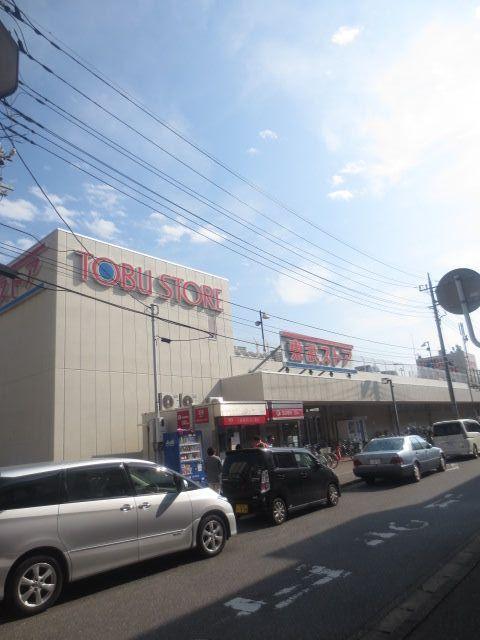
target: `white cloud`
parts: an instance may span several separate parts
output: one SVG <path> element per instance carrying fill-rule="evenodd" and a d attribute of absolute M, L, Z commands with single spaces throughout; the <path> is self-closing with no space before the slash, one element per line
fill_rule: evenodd
<path fill-rule="evenodd" d="M 163 245 L 172 242 L 178 242 L 183 239 L 187 239 L 196 244 L 203 244 L 210 241 L 221 242 L 225 239 L 223 236 L 212 229 L 208 227 L 199 227 L 197 232 L 187 228 L 180 224 L 163 224 L 160 228 L 162 235 L 158 240 L 158 244 Z"/>
<path fill-rule="evenodd" d="M 84 186 L 87 198 L 87 199 L 92 206 L 103 209 L 110 212 L 114 212 L 116 210 L 121 209 L 120 204 L 122 197 L 111 187 L 107 185 L 101 184 L 85 183 Z"/>
<path fill-rule="evenodd" d="M 259 132 L 259 137 L 263 139 L 264 140 L 278 140 L 278 134 L 274 131 L 270 129 L 264 129 Z"/>
<path fill-rule="evenodd" d="M 292 305 L 301 305 L 315 302 L 322 297 L 323 293 L 317 287 L 323 286 L 320 280 L 316 285 L 313 281 L 313 286 L 297 281 L 283 274 L 279 274 L 273 282 L 274 289 L 281 300 L 287 304 Z M 325 269 L 313 267 L 307 263 L 301 267 L 311 270 L 310 271 L 314 270 L 319 276 L 324 277 L 329 274 Z"/>
<path fill-rule="evenodd" d="M 76 200 L 73 196 L 67 195 L 62 196 L 46 191 L 48 197 L 67 224 L 74 227 L 76 223 L 76 218 L 82 216 L 81 212 L 65 206 L 65 203 Z M 37 186 L 33 186 L 29 190 L 33 195 L 41 200 L 45 203 L 43 214 L 45 218 L 50 221 L 59 221 L 60 219 L 48 200 Z"/>
<path fill-rule="evenodd" d="M 18 239 L 16 243 L 18 247 L 24 250 L 26 250 L 35 244 L 36 244 L 36 240 L 32 238 L 28 237 L 23 237 Z"/>
<path fill-rule="evenodd" d="M 358 36 L 360 34 L 361 28 L 357 27 L 342 26 L 331 36 L 331 42 L 340 46 L 344 46 L 353 42 Z"/>
<path fill-rule="evenodd" d="M 24 199 L 12 199 L 6 198 L 0 201 L 0 217 L 6 218 L 10 220 L 19 221 L 32 221 L 38 214 L 38 208 L 32 203 Z"/>
<path fill-rule="evenodd" d="M 348 190 L 344 189 L 346 190 L 338 190 L 328 193 L 328 197 L 332 200 L 339 201 L 337 200 L 343 201 L 347 201 L 352 200 L 354 196 L 352 192 Z"/>
<path fill-rule="evenodd" d="M 475 10 L 475 17 L 478 19 L 480 19 L 480 6 L 478 6 Z"/>
<path fill-rule="evenodd" d="M 332 176 L 331 181 L 332 186 L 338 186 L 344 183 L 346 181 L 345 180 L 341 175 L 337 174 L 336 174 Z"/>
<path fill-rule="evenodd" d="M 339 172 L 343 174 L 355 175 L 364 172 L 366 168 L 364 162 L 348 162 Z"/>
<path fill-rule="evenodd" d="M 246 150 L 246 152 L 247 154 L 252 155 L 257 155 L 259 154 L 259 150 L 258 149 L 254 147 L 251 147 Z"/>
<path fill-rule="evenodd" d="M 113 238 L 119 234 L 119 230 L 113 221 L 103 218 L 96 212 L 91 212 L 92 220 L 88 222 L 85 222 L 85 225 L 89 230 L 92 233 L 97 237 L 108 240 Z"/>

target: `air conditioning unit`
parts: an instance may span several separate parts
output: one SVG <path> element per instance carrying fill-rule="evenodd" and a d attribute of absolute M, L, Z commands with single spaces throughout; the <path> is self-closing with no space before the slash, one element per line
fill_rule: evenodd
<path fill-rule="evenodd" d="M 191 396 L 187 395 L 181 397 L 181 405 L 185 407 L 188 407 L 192 406 L 193 402 L 193 398 Z"/>
<path fill-rule="evenodd" d="M 173 408 L 174 404 L 174 400 L 173 396 L 166 394 L 165 393 L 162 397 L 162 405 L 164 409 L 169 409 Z"/>
<path fill-rule="evenodd" d="M 223 403 L 223 397 L 216 397 L 208 396 L 206 399 L 207 403 L 213 403 L 211 404 L 219 403 L 217 404 Z"/>

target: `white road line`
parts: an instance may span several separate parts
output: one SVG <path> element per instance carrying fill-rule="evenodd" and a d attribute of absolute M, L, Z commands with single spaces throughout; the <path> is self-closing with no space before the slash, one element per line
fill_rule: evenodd
<path fill-rule="evenodd" d="M 377 546 L 384 543 L 386 541 L 378 539 L 372 539 L 374 540 L 365 541 L 368 546 Z"/>
<path fill-rule="evenodd" d="M 448 472 L 457 470 L 459 469 L 459 465 L 448 464 L 447 466 L 447 470 Z"/>
<path fill-rule="evenodd" d="M 377 538 L 387 539 L 391 538 L 397 535 L 396 533 L 390 532 L 368 532 L 364 535 L 379 537 Z"/>
<path fill-rule="evenodd" d="M 237 597 L 223 604 L 233 609 L 238 612 L 236 616 L 246 616 L 256 612 L 264 605 L 267 604 L 263 601 L 257 601 L 244 598 L 240 597 Z"/>
<path fill-rule="evenodd" d="M 397 526 L 395 522 L 391 522 L 389 525 L 389 528 L 394 531 L 413 531 L 420 530 L 429 526 L 429 522 L 414 519 L 409 521 L 415 526 Z"/>
<path fill-rule="evenodd" d="M 287 595 L 299 587 L 300 585 L 296 584 L 298 585 L 293 585 L 289 587 L 286 587 L 282 589 L 275 593 L 274 594 L 275 597 L 280 597 L 286 595 Z"/>

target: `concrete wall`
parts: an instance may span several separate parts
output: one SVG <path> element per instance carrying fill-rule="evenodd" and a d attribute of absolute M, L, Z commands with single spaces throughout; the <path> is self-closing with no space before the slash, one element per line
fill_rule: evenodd
<path fill-rule="evenodd" d="M 79 243 L 70 233 L 58 231 L 58 260 L 63 265 L 58 272 L 58 283 L 93 297 L 89 299 L 70 293 L 58 292 L 55 341 L 55 459 L 70 459 L 141 451 L 143 446 L 142 414 L 154 408 L 151 325 L 150 317 L 106 305 L 103 300 L 145 313 L 144 306 L 118 287 L 105 288 L 93 280 L 81 281 Z M 158 343 L 159 392 L 173 395 L 181 393 L 196 396 L 196 402 L 200 402 L 213 391 L 220 378 L 230 375 L 230 357 L 233 352 L 233 341 L 224 338 L 198 340 L 202 333 L 163 322 L 159 319 L 156 323 L 156 334 L 172 340 L 171 344 Z M 229 301 L 228 282 L 223 279 L 105 243 L 81 237 L 86 249 L 97 257 L 106 257 L 118 263 L 126 262 L 156 275 L 164 273 L 222 289 L 222 299 Z M 160 306 L 159 318 L 191 325 L 208 331 L 210 327 L 208 316 L 214 313 L 197 308 L 135 294 L 146 304 L 154 302 Z M 231 324 L 223 313 L 215 314 L 218 334 L 231 336 Z M 231 314 L 229 302 L 222 302 L 226 314 Z"/>
<path fill-rule="evenodd" d="M 54 356 L 55 301 L 56 294 L 51 291 L 43 290 L 0 314 L 0 465 L 7 465 L 49 460 L 53 458 Z M 46 243 L 53 248 L 42 254 L 41 268 L 36 277 L 49 281 L 55 281 L 55 267 L 51 261 L 55 259 L 55 236 L 50 236 Z"/>

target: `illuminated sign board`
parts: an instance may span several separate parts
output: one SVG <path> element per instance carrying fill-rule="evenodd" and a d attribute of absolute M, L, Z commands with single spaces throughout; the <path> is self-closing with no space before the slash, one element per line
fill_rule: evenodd
<path fill-rule="evenodd" d="M 352 358 L 353 345 L 345 344 L 289 332 L 280 332 L 280 339 L 284 366 L 335 372 L 357 373 L 357 370 L 347 367 Z"/>
<path fill-rule="evenodd" d="M 10 279 L 4 276 L 0 276 L 0 314 L 7 311 L 28 299 L 43 289 L 44 285 L 36 280 L 41 268 L 41 254 L 47 250 L 46 245 L 39 243 L 25 253 L 16 260 L 8 265 L 9 269 L 16 271 L 20 274 L 19 278 Z"/>
<path fill-rule="evenodd" d="M 127 263 L 117 263 L 107 257 L 95 257 L 87 252 L 75 251 L 81 258 L 81 278 L 84 283 L 90 278 L 103 287 L 109 287 L 118 286 L 125 291 L 133 291 L 146 296 L 155 296 L 162 300 L 168 300 L 178 303 L 182 303 L 192 307 L 200 307 L 218 312 L 222 312 L 221 301 L 221 289 L 213 288 L 207 285 L 200 285 L 193 281 L 187 281 L 175 276 L 164 274 L 153 276 L 150 270 L 143 270 L 139 267 L 135 268 Z"/>

